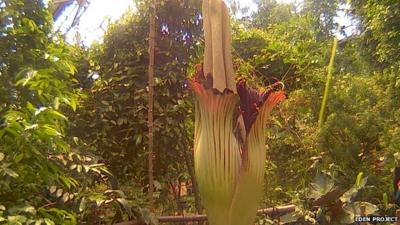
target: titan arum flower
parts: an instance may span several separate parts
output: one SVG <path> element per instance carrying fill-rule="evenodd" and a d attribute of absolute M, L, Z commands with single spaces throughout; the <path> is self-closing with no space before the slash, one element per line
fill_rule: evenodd
<path fill-rule="evenodd" d="M 267 119 L 273 107 L 285 98 L 283 91 L 274 91 L 272 88 L 262 93 L 248 87 L 245 81 L 241 80 L 235 85 L 234 73 L 231 52 L 231 31 L 227 7 L 222 0 L 203 0 L 204 33 L 205 37 L 204 64 L 196 68 L 196 77 L 190 81 L 196 96 L 195 133 L 194 149 L 195 159 L 195 170 L 198 181 L 200 193 L 209 221 L 211 225 L 248 225 L 253 224 L 262 195 L 264 179 L 264 165 L 266 157 L 264 128 Z"/>

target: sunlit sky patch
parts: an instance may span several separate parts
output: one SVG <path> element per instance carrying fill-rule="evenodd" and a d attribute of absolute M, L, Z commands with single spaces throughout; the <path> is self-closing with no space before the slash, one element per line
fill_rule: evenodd
<path fill-rule="evenodd" d="M 77 25 L 67 32 L 66 36 L 66 40 L 71 43 L 75 42 L 78 40 L 87 46 L 88 46 L 95 41 L 101 41 L 102 38 L 109 23 L 114 21 L 121 17 L 124 12 L 129 9 L 135 9 L 134 0 L 115 0 L 111 1 L 101 0 L 90 0 L 90 3 L 87 9 L 80 19 Z M 62 33 L 66 33 L 69 24 L 71 24 L 74 16 L 78 8 L 78 4 L 74 4 L 67 8 L 66 8 L 64 12 L 55 23 L 55 29 Z M 239 17 L 248 15 L 252 12 L 256 11 L 257 7 L 253 0 L 239 0 L 240 7 L 248 7 L 249 11 L 244 15 L 238 15 Z M 340 24 L 348 26 L 351 21 L 343 15 L 336 19 Z M 279 0 L 280 3 L 293 3 L 297 4 L 303 1 L 301 0 Z"/>
<path fill-rule="evenodd" d="M 76 41 L 77 34 L 79 35 L 82 42 L 86 45 L 90 45 L 93 41 L 100 40 L 104 34 L 107 27 L 109 23 L 114 21 L 121 17 L 122 14 L 130 8 L 135 9 L 134 0 L 115 0 L 111 1 L 101 0 L 91 0 L 89 5 L 85 13 L 81 17 L 78 25 L 69 31 L 66 37 L 67 41 L 72 42 Z M 64 24 L 71 24 L 72 21 L 78 6 L 75 4 L 66 9 L 60 18 L 56 21 L 55 25 L 55 29 L 65 33 L 68 26 L 64 26 Z"/>

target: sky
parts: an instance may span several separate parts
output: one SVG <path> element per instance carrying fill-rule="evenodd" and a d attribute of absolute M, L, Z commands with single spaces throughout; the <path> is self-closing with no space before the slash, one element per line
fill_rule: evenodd
<path fill-rule="evenodd" d="M 124 12 L 130 8 L 134 9 L 135 8 L 133 0 L 115 0 L 111 1 L 103 0 L 90 0 L 90 4 L 86 11 L 82 16 L 78 25 L 70 31 L 66 37 L 67 41 L 72 42 L 76 39 L 76 32 L 78 31 L 84 44 L 89 45 L 94 41 L 101 39 L 106 29 L 108 24 L 108 20 L 111 22 L 116 20 L 121 17 Z M 71 24 L 74 16 L 78 6 L 74 4 L 72 7 L 67 8 L 60 18 L 55 22 L 55 29 L 62 31 L 63 34 L 66 29 L 62 24 Z"/>
<path fill-rule="evenodd" d="M 108 24 L 107 19 L 111 22 L 116 20 L 129 8 L 135 9 L 134 0 L 113 0 L 111 6 L 109 1 L 105 0 L 90 0 L 89 6 L 87 10 L 83 15 L 80 20 L 79 25 L 68 32 L 66 39 L 70 42 L 74 42 L 76 39 L 76 30 L 80 35 L 80 37 L 85 45 L 90 45 L 93 41 L 100 40 L 104 33 L 106 29 Z M 56 30 L 59 30 L 63 32 L 67 29 L 61 25 L 66 24 L 71 24 L 74 15 L 77 9 L 77 5 L 75 3 L 74 5 L 66 9 L 62 16 L 56 21 L 55 26 Z M 250 12 L 256 10 L 256 4 L 251 0 L 239 0 L 241 7 L 250 7 Z M 295 0 L 280 0 L 280 2 L 292 2 Z"/>
<path fill-rule="evenodd" d="M 102 38 L 109 23 L 118 19 L 128 8 L 135 9 L 134 0 L 114 0 L 110 1 L 104 0 L 90 0 L 90 4 L 86 11 L 82 16 L 78 25 L 72 29 L 67 33 L 66 40 L 69 42 L 75 42 L 78 33 L 80 38 L 84 45 L 88 46 L 95 41 L 101 41 Z M 66 9 L 64 12 L 55 23 L 55 29 L 65 33 L 66 29 L 66 24 L 71 24 L 77 8 L 77 4 L 74 5 Z M 249 14 L 257 9 L 256 4 L 251 0 L 239 0 L 240 7 L 249 7 Z M 343 16 L 337 19 L 343 25 L 348 25 L 351 21 Z M 302 0 L 280 0 L 277 2 L 286 3 L 297 3 Z"/>

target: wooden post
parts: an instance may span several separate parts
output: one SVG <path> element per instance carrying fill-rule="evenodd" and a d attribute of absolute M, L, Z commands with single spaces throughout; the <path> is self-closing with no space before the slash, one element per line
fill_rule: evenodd
<path fill-rule="evenodd" d="M 398 209 L 396 210 L 396 214 L 397 220 L 396 225 L 400 225 L 400 209 Z"/>
<path fill-rule="evenodd" d="M 153 116 L 154 80 L 154 75 L 155 53 L 155 0 L 152 0 L 150 4 L 149 13 L 149 54 L 148 77 L 148 149 L 148 166 L 149 188 L 148 194 L 149 202 L 149 207 L 152 212 L 154 209 L 154 200 L 153 196 L 154 188 L 153 165 L 153 157 L 154 135 L 153 126 L 154 128 Z"/>

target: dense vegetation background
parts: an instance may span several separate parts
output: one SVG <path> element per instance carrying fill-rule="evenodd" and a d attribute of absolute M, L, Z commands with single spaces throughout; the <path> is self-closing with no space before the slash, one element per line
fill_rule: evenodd
<path fill-rule="evenodd" d="M 193 0 L 167 0 L 157 5 L 157 14 L 155 100 L 155 214 L 147 209 L 147 70 L 148 2 L 136 0 L 137 10 L 126 12 L 121 19 L 109 26 L 103 41 L 88 47 L 66 43 L 60 34 L 52 30 L 53 19 L 47 5 L 40 0 L 1 0 L 0 8 L 0 224 L 107 224 L 136 218 L 154 224 L 154 215 L 202 212 L 193 174 L 192 147 L 193 139 L 193 98 L 186 79 L 193 74 L 194 65 L 202 61 L 201 2 Z M 274 224 L 298 221 L 294 224 L 351 224 L 362 203 L 367 206 L 367 211 L 390 215 L 395 211 L 392 178 L 393 168 L 399 163 L 400 155 L 400 2 L 393 0 L 355 0 L 347 3 L 340 0 L 305 0 L 296 5 L 279 3 L 273 0 L 257 0 L 258 10 L 249 17 L 239 19 L 233 18 L 233 55 L 237 76 L 246 78 L 251 84 L 265 87 L 279 79 L 285 83 L 288 99 L 275 111 L 266 133 L 268 158 L 265 169 L 267 183 L 264 200 L 260 207 L 269 207 L 291 203 L 297 206 L 297 212 L 283 218 L 260 218 L 259 224 Z M 325 118 L 319 129 L 318 121 L 334 34 L 343 33 L 337 48 Z M 343 12 L 350 16 L 356 32 L 346 33 L 334 20 L 336 15 Z M 231 1 L 231 11 L 233 15 L 246 11 L 235 1 Z M 186 182 L 194 184 L 187 195 L 180 195 L 181 185 Z"/>

